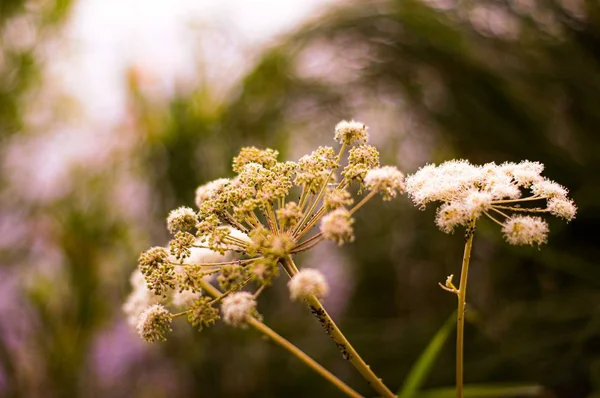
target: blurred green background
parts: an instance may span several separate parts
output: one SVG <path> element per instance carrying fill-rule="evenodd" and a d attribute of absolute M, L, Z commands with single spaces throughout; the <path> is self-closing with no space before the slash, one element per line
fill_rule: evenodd
<path fill-rule="evenodd" d="M 600 397 L 600 237 L 600 134 L 600 4 L 595 0 L 457 0 L 338 2 L 260 50 L 225 94 L 214 89 L 215 83 L 201 73 L 204 60 L 199 60 L 196 79 L 158 98 L 148 89 L 142 67 L 132 67 L 122 81 L 127 89 L 126 115 L 94 151 L 67 168 L 45 188 L 35 182 L 61 160 L 60 147 L 78 144 L 55 139 L 56 128 L 78 121 L 72 99 L 52 92 L 43 69 L 53 54 L 47 48 L 60 39 L 74 4 L 67 0 L 43 1 L 0 0 L 0 397 L 298 397 L 337 396 L 337 391 L 296 360 L 252 330 L 233 329 L 221 324 L 199 334 L 180 319 L 171 338 L 165 344 L 145 345 L 125 323 L 120 307 L 130 290 L 129 278 L 141 250 L 168 242 L 164 219 L 173 207 L 193 204 L 195 187 L 210 180 L 231 175 L 230 160 L 243 145 L 269 146 L 293 161 L 319 145 L 332 145 L 333 127 L 340 119 L 358 119 L 370 127 L 372 143 L 380 149 L 383 164 L 396 164 L 408 174 L 427 163 L 465 157 L 474 163 L 535 160 L 546 164 L 546 175 L 569 188 L 580 212 L 570 224 L 552 219 L 549 243 L 540 249 L 506 246 L 493 222 L 481 222 L 475 241 L 469 289 L 465 382 L 481 384 L 513 383 L 542 386 L 536 397 Z M 420 212 L 404 197 L 391 202 L 372 201 L 357 215 L 356 242 L 340 249 L 328 243 L 299 259 L 299 265 L 320 267 L 329 278 L 333 292 L 325 304 L 355 347 L 393 390 L 398 390 L 413 363 L 454 309 L 455 300 L 436 285 L 450 273 L 458 274 L 463 247 L 461 234 L 446 235 L 435 229 L 433 208 Z M 266 322 L 364 395 L 374 395 L 303 307 L 288 301 L 283 279 L 265 294 L 259 306 Z M 453 334 L 425 380 L 424 389 L 452 386 L 454 378 Z M 36 33 L 32 44 L 20 45 L 24 20 Z"/>

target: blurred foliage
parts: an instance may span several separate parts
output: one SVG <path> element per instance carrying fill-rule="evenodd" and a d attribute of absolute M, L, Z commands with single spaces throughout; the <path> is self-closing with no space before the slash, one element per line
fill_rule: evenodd
<path fill-rule="evenodd" d="M 600 395 L 600 347 L 598 241 L 594 223 L 599 221 L 600 75 L 600 4 L 596 1 L 553 1 L 481 0 L 473 2 L 399 0 L 342 4 L 287 36 L 265 53 L 224 101 L 214 98 L 208 80 L 176 93 L 168 102 L 152 102 L 134 70 L 128 78 L 135 144 L 105 168 L 76 170 L 72 175 L 74 188 L 50 204 L 19 202 L 2 197 L 3 208 L 30 220 L 53 219 L 45 233 L 60 254 L 47 273 L 19 279 L 27 351 L 21 355 L 9 339 L 0 338 L 0 386 L 5 396 L 106 396 L 117 397 L 190 396 L 332 396 L 337 392 L 298 362 L 249 330 L 236 330 L 220 325 L 199 334 L 176 321 L 176 331 L 167 344 L 144 348 L 142 359 L 130 361 L 117 378 L 108 382 L 98 375 L 94 346 L 123 322 L 119 307 L 128 292 L 127 278 L 138 252 L 166 240 L 163 217 L 175 206 L 192 204 L 196 185 L 230 174 L 230 158 L 244 145 L 277 147 L 284 157 L 301 155 L 318 144 L 331 144 L 333 125 L 342 118 L 357 118 L 370 126 L 373 140 L 381 149 L 383 163 L 397 163 L 408 173 L 425 163 L 465 157 L 473 162 L 537 160 L 547 165 L 546 175 L 570 188 L 580 212 L 573 223 L 552 222 L 550 242 L 540 250 L 508 247 L 493 224 L 482 222 L 476 236 L 470 285 L 466 353 L 466 381 L 472 385 L 515 383 L 545 386 L 538 396 L 589 397 Z M 300 259 L 301 266 L 321 261 L 333 252 L 342 262 L 348 296 L 334 311 L 342 330 L 394 391 L 455 306 L 454 299 L 436 286 L 450 273 L 457 273 L 462 253 L 462 237 L 445 235 L 434 228 L 432 209 L 419 213 L 406 199 L 388 203 L 372 201 L 358 216 L 356 244 Z M 371 393 L 305 310 L 287 302 L 284 282 L 265 292 L 260 308 L 267 323 L 365 395 Z M 39 84 L 41 66 L 32 49 L 18 50 L 2 40 L 0 78 L 0 139 L 29 134 L 24 123 L 24 96 Z M 126 218 L 111 204 L 115 180 L 124 169 L 136 173 L 149 188 L 145 220 Z M 424 385 L 429 390 L 453 385 L 453 344 L 445 344 Z M 14 247 L 0 249 L 12 271 L 30 266 L 30 252 L 38 236 L 34 236 Z M 39 30 L 60 26 L 69 10 L 69 2 L 51 1 L 40 11 Z M 0 32 L 29 8 L 25 1 L 0 1 Z M 2 336 L 9 325 L 3 315 Z"/>

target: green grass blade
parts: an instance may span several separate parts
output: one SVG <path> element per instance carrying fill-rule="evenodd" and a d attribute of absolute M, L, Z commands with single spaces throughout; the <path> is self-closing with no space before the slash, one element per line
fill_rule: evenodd
<path fill-rule="evenodd" d="M 406 398 L 413 397 L 419 391 L 430 372 L 443 346 L 454 327 L 456 323 L 456 314 L 454 311 L 451 315 L 431 340 L 426 348 L 412 367 L 407 376 L 399 393 L 399 397 Z"/>
<path fill-rule="evenodd" d="M 487 385 L 464 385 L 464 398 L 493 398 L 524 397 L 530 397 L 541 396 L 543 392 L 543 387 L 536 385 L 518 385 L 514 384 L 494 385 L 491 384 Z M 416 398 L 454 398 L 456 395 L 455 387 L 446 387 L 448 388 L 443 388 L 426 391 L 419 393 L 414 396 Z"/>

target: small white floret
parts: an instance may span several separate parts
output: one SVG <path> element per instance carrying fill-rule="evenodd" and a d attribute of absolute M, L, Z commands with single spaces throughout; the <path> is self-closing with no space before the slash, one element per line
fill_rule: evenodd
<path fill-rule="evenodd" d="M 368 190 L 374 190 L 382 194 L 384 200 L 390 200 L 396 197 L 398 192 L 403 192 L 405 188 L 404 185 L 404 177 L 403 173 L 393 166 L 383 166 L 385 167 L 376 168 L 368 171 L 365 177 L 364 183 Z"/>
<path fill-rule="evenodd" d="M 353 120 L 349 121 L 342 120 L 335 127 L 335 140 L 341 143 L 348 145 L 352 145 L 356 143 L 366 143 L 368 140 L 368 127 L 361 123 Z"/>
<path fill-rule="evenodd" d="M 288 285 L 290 292 L 290 296 L 292 300 L 305 299 L 313 295 L 319 297 L 323 297 L 327 295 L 329 290 L 328 284 L 323 274 L 316 269 L 304 268 L 289 281 Z"/>
<path fill-rule="evenodd" d="M 245 324 L 246 317 L 251 315 L 252 311 L 256 308 L 256 301 L 253 296 L 253 295 L 248 292 L 235 292 L 223 299 L 221 308 L 224 322 L 225 322 L 233 326 L 239 326 Z"/>
<path fill-rule="evenodd" d="M 539 245 L 546 243 L 549 230 L 548 224 L 539 217 L 525 216 L 513 216 L 505 221 L 502 231 L 507 242 L 514 245 Z"/>

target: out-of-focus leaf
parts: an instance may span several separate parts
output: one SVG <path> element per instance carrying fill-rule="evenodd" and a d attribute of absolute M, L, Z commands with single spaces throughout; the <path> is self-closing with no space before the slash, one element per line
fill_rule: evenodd
<path fill-rule="evenodd" d="M 405 380 L 399 395 L 400 397 L 405 398 L 414 396 L 421 388 L 436 361 L 441 350 L 448 338 L 456 323 L 456 312 L 453 312 L 443 325 L 438 331 L 413 366 Z"/>

